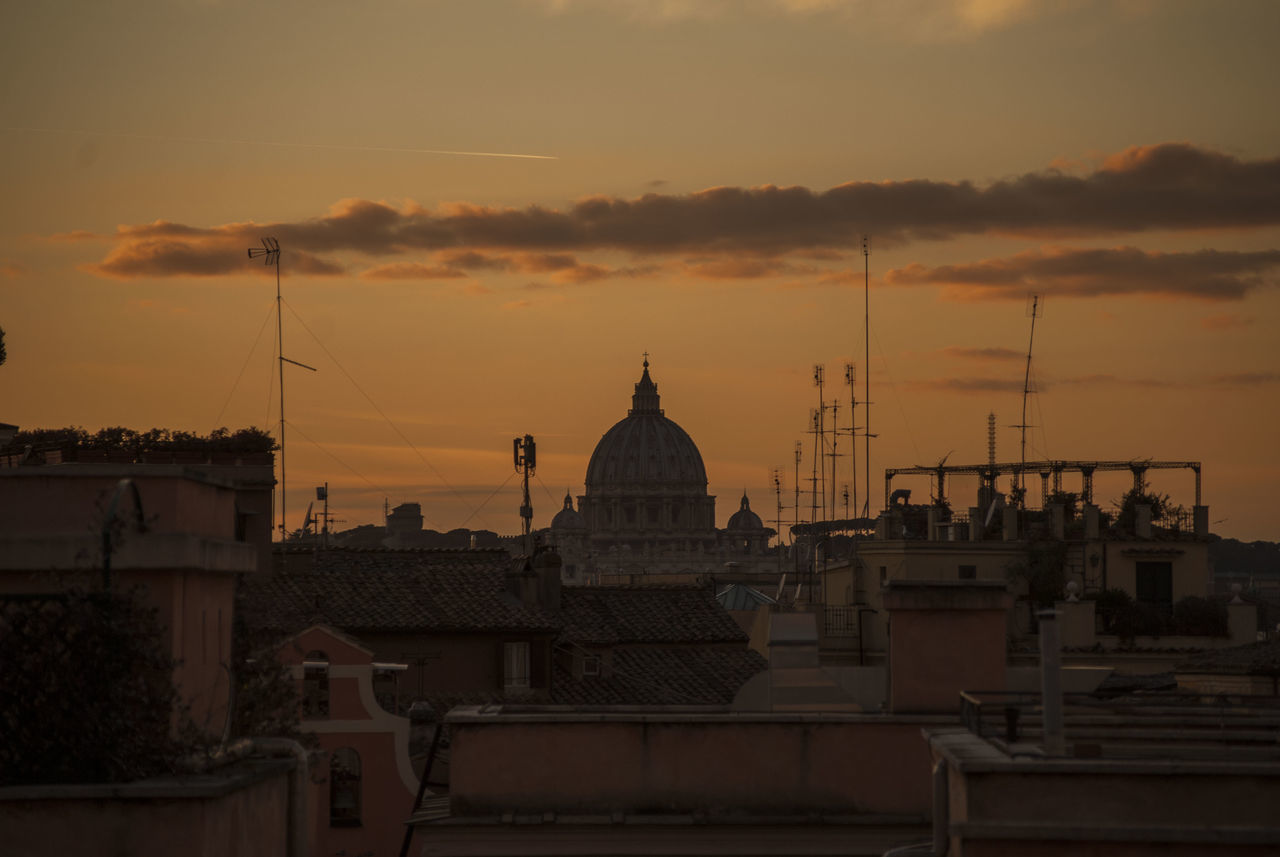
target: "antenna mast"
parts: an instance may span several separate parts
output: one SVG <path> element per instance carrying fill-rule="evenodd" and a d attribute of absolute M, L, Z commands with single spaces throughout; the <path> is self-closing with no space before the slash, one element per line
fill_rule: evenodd
<path fill-rule="evenodd" d="M 853 511 L 856 516 L 859 510 L 857 491 L 857 466 L 856 439 L 857 435 L 856 416 L 856 365 L 852 363 L 845 363 L 845 380 L 849 386 L 851 395 L 850 420 L 849 432 L 851 440 L 851 474 L 853 497 Z M 846 486 L 846 518 L 848 518 L 848 486 Z"/>
<path fill-rule="evenodd" d="M 874 436 L 870 430 L 870 408 L 871 404 L 869 390 L 870 365 L 869 360 L 869 235 L 863 235 L 862 248 L 864 259 L 864 382 L 865 386 L 864 401 L 866 416 L 864 426 L 865 448 L 865 492 L 866 498 L 864 502 L 863 517 L 869 517 L 870 508 L 871 440 Z"/>
<path fill-rule="evenodd" d="M 275 237 L 262 237 L 262 248 L 249 248 L 247 252 L 249 259 L 264 258 L 264 264 L 268 266 L 274 265 L 276 272 L 277 301 L 279 381 L 280 385 L 280 464 L 281 510 L 280 528 L 282 542 L 287 538 L 286 511 L 285 407 L 284 384 L 284 366 L 285 362 L 316 372 L 315 368 L 283 357 L 282 314 L 282 300 L 280 284 L 280 245 Z"/>
<path fill-rule="evenodd" d="M 795 478 L 794 489 L 795 493 L 794 516 L 794 528 L 792 534 L 793 559 L 797 576 L 799 572 L 799 553 L 795 548 L 795 534 L 799 524 L 800 500 L 800 479 L 799 475 L 803 454 L 801 441 L 797 440 L 794 445 Z"/>
<path fill-rule="evenodd" d="M 532 435 L 527 434 L 513 439 L 514 464 L 516 471 L 523 473 L 523 501 L 519 511 L 523 522 L 523 542 L 525 556 L 531 556 L 531 523 L 533 514 L 529 490 L 529 477 L 534 474 L 536 465 L 536 445 Z"/>
<path fill-rule="evenodd" d="M 1024 377 L 1024 384 L 1022 394 L 1022 404 L 1021 419 L 1018 427 L 1020 431 L 1020 468 L 1018 473 L 1019 505 L 1025 509 L 1025 476 L 1026 452 L 1026 430 L 1028 426 L 1026 420 L 1026 411 L 1028 397 L 1031 391 L 1029 380 L 1034 339 L 1035 320 L 1041 313 L 1038 294 L 1033 294 L 1028 312 L 1031 319 L 1030 335 Z"/>

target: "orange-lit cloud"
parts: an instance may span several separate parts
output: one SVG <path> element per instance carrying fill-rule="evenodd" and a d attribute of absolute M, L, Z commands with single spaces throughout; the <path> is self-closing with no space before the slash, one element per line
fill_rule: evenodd
<path fill-rule="evenodd" d="M 1235 330 L 1247 327 L 1255 323 L 1253 318 L 1231 313 L 1224 313 L 1202 317 L 1199 322 L 1200 327 L 1207 330 Z"/>
<path fill-rule="evenodd" d="M 1246 372 L 1221 375 L 1215 376 L 1212 380 L 1212 384 L 1216 386 L 1248 387 L 1280 384 L 1280 372 Z"/>
<path fill-rule="evenodd" d="M 0 276 L 7 278 L 17 278 L 23 276 L 28 272 L 26 267 L 20 264 L 12 262 L 4 262 L 0 264 Z"/>
<path fill-rule="evenodd" d="M 179 238 L 148 238 L 140 240 L 127 240 L 114 247 L 101 262 L 84 266 L 84 270 L 108 277 L 126 279 L 142 276 L 213 276 L 249 273 L 268 270 L 260 263 L 250 264 L 244 247 L 232 246 L 225 240 L 210 241 L 197 238 L 190 240 Z M 328 276 L 346 273 L 341 265 L 305 251 L 291 250 L 282 258 L 282 273 Z"/>
<path fill-rule="evenodd" d="M 1112 235 L 1157 230 L 1236 229 L 1280 225 L 1280 159 L 1248 160 L 1182 143 L 1131 148 L 1112 156 L 1092 172 L 1074 176 L 1050 168 L 980 186 L 970 182 L 918 180 L 847 183 L 821 192 L 802 187 L 718 187 L 687 194 L 647 193 L 637 198 L 590 196 L 561 211 L 534 205 L 521 208 L 448 203 L 432 211 L 411 202 L 399 207 L 369 200 L 343 199 L 324 216 L 293 222 L 196 227 L 162 220 L 118 228 L 115 248 L 92 270 L 110 276 L 230 273 L 242 269 L 245 248 L 273 234 L 288 251 L 328 255 L 345 251 L 380 257 L 422 251 L 457 254 L 453 267 L 481 264 L 490 251 L 542 254 L 620 251 L 637 256 L 689 253 L 765 257 L 848 249 L 854 235 L 870 232 L 882 244 L 986 234 L 1042 236 L 1047 234 Z M 314 273 L 335 273 L 336 264 L 312 255 Z"/>
<path fill-rule="evenodd" d="M 392 263 L 371 268 L 361 272 L 360 277 L 367 279 L 398 280 L 420 280 L 465 278 L 467 275 L 465 271 L 453 267 L 427 265 L 419 263 Z"/>
<path fill-rule="evenodd" d="M 920 392 L 964 394 L 998 392 L 1021 392 L 1023 388 L 1023 379 L 1019 377 L 997 378 L 967 376 L 909 380 L 904 385 L 907 389 Z M 1092 374 L 1085 376 L 1033 380 L 1032 389 L 1036 392 L 1045 392 L 1053 388 L 1064 387 L 1135 387 L 1153 389 L 1195 386 L 1194 382 L 1179 383 L 1147 378 L 1127 378 L 1110 374 Z M 1226 383 L 1212 378 L 1207 384 Z M 1251 383 L 1265 383 L 1264 381 L 1255 381 Z M 1236 383 L 1250 383 L 1245 380 Z"/>
<path fill-rule="evenodd" d="M 1206 250 L 1184 253 L 1147 252 L 1133 247 L 1101 249 L 1049 248 L 1029 251 L 1005 258 L 987 259 L 972 263 L 931 267 L 915 264 L 889 271 L 884 277 L 887 285 L 926 285 L 945 286 L 947 296 L 960 300 L 1023 299 L 1028 292 L 1049 292 L 1058 297 L 1090 297 L 1136 295 L 1155 295 L 1168 298 L 1190 298 L 1215 301 L 1238 300 L 1254 289 L 1278 283 L 1273 271 L 1280 266 L 1280 250 L 1241 252 Z"/>

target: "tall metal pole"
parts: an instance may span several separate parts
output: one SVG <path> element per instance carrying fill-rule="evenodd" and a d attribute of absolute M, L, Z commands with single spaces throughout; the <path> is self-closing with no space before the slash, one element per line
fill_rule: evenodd
<path fill-rule="evenodd" d="M 265 257 L 265 264 L 270 265 L 274 264 L 276 270 L 278 338 L 278 354 L 280 390 L 280 432 L 279 436 L 280 456 L 281 514 L 280 527 L 283 541 L 287 536 L 286 513 L 285 424 L 284 367 L 285 362 L 316 372 L 315 368 L 299 362 L 283 357 L 282 320 L 282 303 L 280 273 L 280 243 L 273 237 L 262 237 L 262 248 L 249 248 L 247 252 L 250 259 Z"/>
<path fill-rule="evenodd" d="M 285 417 L 284 361 L 283 354 L 282 323 L 282 301 L 280 283 L 280 255 L 277 247 L 274 256 L 276 275 L 277 297 L 278 343 L 278 363 L 280 390 L 280 448 L 281 470 L 281 525 L 282 543 L 287 538 L 286 511 Z"/>
<path fill-rule="evenodd" d="M 1024 383 L 1022 399 L 1022 414 L 1019 427 L 1020 431 L 1020 467 L 1018 475 L 1020 498 L 1020 505 L 1025 508 L 1025 471 L 1026 457 L 1025 451 L 1026 445 L 1026 410 L 1029 391 L 1029 377 L 1034 339 L 1035 320 L 1037 316 L 1038 306 L 1038 295 L 1032 296 L 1030 337 L 1024 375 Z"/>
<path fill-rule="evenodd" d="M 869 517 L 871 462 L 871 434 L 869 380 L 870 376 L 869 351 L 869 236 L 863 235 L 864 272 L 864 381 L 865 385 L 864 402 L 866 417 L 864 425 L 865 447 L 865 499 L 864 517 Z"/>
<path fill-rule="evenodd" d="M 851 395 L 850 420 L 851 450 L 851 475 L 853 494 L 853 511 L 856 516 L 859 511 L 857 488 L 857 466 L 856 439 L 857 435 L 856 418 L 856 365 L 851 362 L 845 365 L 845 378 L 850 387 Z M 846 509 L 846 518 L 848 514 Z"/>

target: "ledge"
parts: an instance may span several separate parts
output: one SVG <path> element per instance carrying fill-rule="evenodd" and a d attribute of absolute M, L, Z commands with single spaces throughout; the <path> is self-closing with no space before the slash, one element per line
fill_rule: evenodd
<path fill-rule="evenodd" d="M 243 760 L 211 773 L 180 776 L 162 776 L 126 783 L 28 785 L 0 787 L 0 810 L 7 804 L 22 801 L 75 800 L 163 800 L 204 799 L 222 797 L 257 783 L 293 771 L 297 763 L 293 758 Z"/>

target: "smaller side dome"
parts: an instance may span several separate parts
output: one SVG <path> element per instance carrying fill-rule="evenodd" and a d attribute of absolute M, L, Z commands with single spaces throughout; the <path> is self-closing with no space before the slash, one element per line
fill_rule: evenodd
<path fill-rule="evenodd" d="M 580 513 L 573 508 L 572 494 L 566 493 L 562 510 L 555 515 L 551 523 L 551 529 L 556 530 L 586 530 L 586 521 Z"/>
<path fill-rule="evenodd" d="M 729 518 L 727 529 L 736 531 L 759 530 L 765 529 L 762 519 L 750 509 L 748 497 L 744 491 L 739 511 Z"/>

